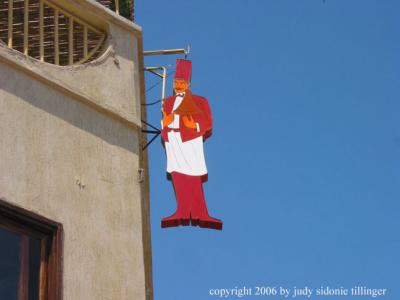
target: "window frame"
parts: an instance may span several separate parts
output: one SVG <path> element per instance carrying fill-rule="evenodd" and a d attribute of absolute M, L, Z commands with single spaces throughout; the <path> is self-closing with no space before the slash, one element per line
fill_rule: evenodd
<path fill-rule="evenodd" d="M 41 244 L 40 263 L 39 288 L 39 300 L 62 300 L 62 279 L 63 235 L 63 228 L 62 224 L 51 220 L 20 207 L 10 203 L 5 198 L 0 198 L 0 229 L 5 229 L 22 235 L 33 237 L 39 239 Z M 27 287 L 28 282 L 24 279 L 25 275 L 21 273 L 18 294 L 19 292 L 19 299 L 27 299 Z M 22 258 L 25 255 L 21 254 Z"/>

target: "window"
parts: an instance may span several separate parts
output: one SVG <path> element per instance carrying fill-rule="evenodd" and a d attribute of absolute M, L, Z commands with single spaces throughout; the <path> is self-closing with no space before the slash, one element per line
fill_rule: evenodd
<path fill-rule="evenodd" d="M 61 299 L 61 279 L 62 225 L 23 209 L 12 205 L 0 198 L 0 299 L 15 300 L 57 300 Z"/>

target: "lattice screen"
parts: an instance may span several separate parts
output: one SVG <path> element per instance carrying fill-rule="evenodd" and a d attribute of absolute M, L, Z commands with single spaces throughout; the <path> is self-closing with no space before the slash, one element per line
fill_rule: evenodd
<path fill-rule="evenodd" d="M 0 39 L 10 47 L 34 58 L 50 63 L 61 65 L 67 65 L 78 64 L 90 61 L 96 59 L 102 52 L 106 34 L 60 8 L 44 0 L 0 0 Z M 114 3 L 110 0 L 99 0 L 100 3 L 111 8 Z"/>

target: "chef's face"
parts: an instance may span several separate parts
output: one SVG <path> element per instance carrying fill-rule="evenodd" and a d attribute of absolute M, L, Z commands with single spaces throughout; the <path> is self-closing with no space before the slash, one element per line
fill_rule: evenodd
<path fill-rule="evenodd" d="M 174 79 L 173 87 L 175 92 L 176 93 L 180 93 L 184 92 L 188 89 L 190 85 L 186 80 L 180 79 Z"/>

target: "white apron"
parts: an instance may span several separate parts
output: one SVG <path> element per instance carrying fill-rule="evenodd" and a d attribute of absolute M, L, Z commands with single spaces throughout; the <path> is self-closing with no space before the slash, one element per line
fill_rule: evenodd
<path fill-rule="evenodd" d="M 203 137 L 201 136 L 185 142 L 182 141 L 180 132 L 168 131 L 168 142 L 165 142 L 165 146 L 167 158 L 167 173 L 176 172 L 193 176 L 201 176 L 207 174 L 207 170 L 205 161 L 204 152 Z M 170 128 L 179 129 L 179 122 L 180 116 L 176 114 L 173 122 L 168 127 Z M 177 109 L 183 100 L 183 96 L 177 96 L 174 101 L 173 112 Z M 199 130 L 199 124 L 197 124 L 197 130 Z"/>

